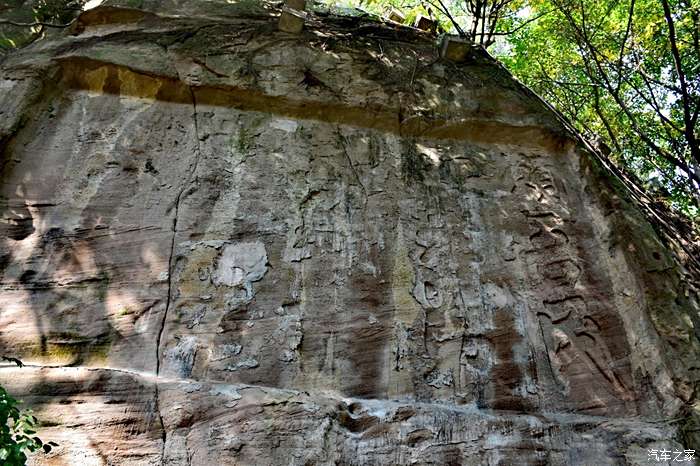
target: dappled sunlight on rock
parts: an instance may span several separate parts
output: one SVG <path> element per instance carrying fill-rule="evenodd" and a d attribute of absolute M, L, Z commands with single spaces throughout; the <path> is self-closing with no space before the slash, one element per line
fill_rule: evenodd
<path fill-rule="evenodd" d="M 692 367 L 700 351 L 693 331 L 698 299 L 683 282 L 681 269 L 633 204 L 547 108 L 483 53 L 460 65 L 439 59 L 437 46 L 421 32 L 331 16 L 314 16 L 297 35 L 280 33 L 269 5 L 246 2 L 146 2 L 140 7 L 99 6 L 83 14 L 70 34 L 11 55 L 3 62 L 0 101 L 13 115 L 0 123 L 0 232 L 0 350 L 30 363 L 22 369 L 0 364 L 0 383 L 37 410 L 43 437 L 59 442 L 60 448 L 37 464 L 584 464 L 642 464 L 639 454 L 650 444 L 676 445 L 682 428 L 668 419 L 689 418 L 696 380 Z"/>

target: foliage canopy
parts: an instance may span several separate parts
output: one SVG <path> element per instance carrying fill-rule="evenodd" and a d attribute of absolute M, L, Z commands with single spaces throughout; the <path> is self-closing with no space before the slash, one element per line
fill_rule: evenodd
<path fill-rule="evenodd" d="M 86 0 L 0 0 L 0 56 L 13 48 L 24 46 L 42 37 L 48 29 L 65 27 L 81 12 Z"/>
<path fill-rule="evenodd" d="M 700 152 L 698 122 L 700 107 L 700 0 L 426 0 L 419 2 L 408 0 L 356 0 L 347 3 L 379 13 L 394 8 L 408 12 L 406 24 L 417 14 L 430 14 L 448 31 L 460 34 L 492 50 L 517 77 L 551 103 L 620 168 L 634 178 L 655 196 L 697 221 L 700 217 Z"/>
<path fill-rule="evenodd" d="M 698 113 L 700 109 L 700 43 L 699 2 L 688 0 L 602 0 L 588 1 L 556 0 L 530 0 L 530 14 L 541 15 L 538 21 L 532 22 L 507 38 L 510 48 L 501 58 L 514 74 L 552 103 L 590 139 L 602 141 L 610 149 L 610 157 L 618 166 L 635 175 L 653 193 L 667 200 L 680 211 L 697 218 L 700 196 L 700 148 L 698 138 Z"/>

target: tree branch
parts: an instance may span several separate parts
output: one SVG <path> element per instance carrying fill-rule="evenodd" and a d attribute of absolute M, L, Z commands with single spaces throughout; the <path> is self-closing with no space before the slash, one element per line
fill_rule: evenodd
<path fill-rule="evenodd" d="M 498 32 L 493 32 L 492 35 L 499 36 L 510 35 L 522 29 L 527 25 L 554 11 L 552 10 L 548 10 L 522 23 L 512 30 L 508 31 Z"/>
<path fill-rule="evenodd" d="M 620 71 L 622 68 L 624 53 L 625 46 L 631 30 L 635 3 L 635 0 L 631 0 L 629 9 L 627 25 L 626 29 L 620 48 L 618 63 L 618 83 L 617 85 L 619 90 L 621 83 L 621 73 Z"/>
<path fill-rule="evenodd" d="M 691 155 L 696 164 L 700 164 L 700 149 L 695 138 L 694 131 L 695 121 L 693 117 L 698 115 L 696 111 L 694 116 L 691 113 L 691 100 L 688 92 L 685 74 L 682 67 L 682 63 L 676 40 L 675 24 L 671 12 L 668 0 L 661 0 L 665 17 L 669 30 L 668 34 L 675 67 L 680 82 L 684 116 L 685 134 L 688 143 L 690 147 Z"/>
<path fill-rule="evenodd" d="M 74 22 L 72 21 L 66 24 L 57 24 L 42 22 L 37 22 L 27 23 L 17 22 L 6 20 L 0 20 L 0 24 L 10 25 L 18 27 L 32 27 L 39 26 L 57 28 L 65 28 L 70 26 Z"/>
<path fill-rule="evenodd" d="M 444 4 L 442 0 L 437 0 L 442 8 L 439 7 L 432 2 L 433 1 L 428 0 L 431 4 L 440 10 L 446 15 L 453 25 L 461 37 L 467 37 L 466 35 L 459 25 L 453 17 L 450 12 Z"/>

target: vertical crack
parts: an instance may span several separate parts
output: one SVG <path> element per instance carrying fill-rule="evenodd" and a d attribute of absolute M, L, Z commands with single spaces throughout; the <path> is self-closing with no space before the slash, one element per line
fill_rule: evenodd
<path fill-rule="evenodd" d="M 336 130 L 339 142 L 349 166 L 349 167 L 353 173 L 356 180 L 362 190 L 364 194 L 365 200 L 365 205 L 367 202 L 367 191 L 365 187 L 347 150 L 347 141 L 340 131 L 339 126 Z"/>
<path fill-rule="evenodd" d="M 159 383 L 161 352 L 161 342 L 167 320 L 167 316 L 172 302 L 173 290 L 173 280 L 175 256 L 175 248 L 180 206 L 183 195 L 191 184 L 196 172 L 201 154 L 198 123 L 197 118 L 197 106 L 195 94 L 191 86 L 188 86 L 193 108 L 193 124 L 195 136 L 194 161 L 192 164 L 186 180 L 177 195 L 175 200 L 174 213 L 172 227 L 172 235 L 170 245 L 170 252 L 168 262 L 168 282 L 166 304 L 156 341 L 156 372 L 155 395 L 155 408 L 161 425 L 162 435 L 161 462 L 163 462 L 164 458 L 167 435 L 160 408 L 159 399 Z"/>

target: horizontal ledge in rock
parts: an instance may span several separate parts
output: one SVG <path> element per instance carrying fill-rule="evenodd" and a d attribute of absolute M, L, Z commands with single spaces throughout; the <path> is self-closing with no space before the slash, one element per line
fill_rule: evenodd
<path fill-rule="evenodd" d="M 77 18 L 70 31 L 77 36 L 87 28 L 97 28 L 102 26 L 152 23 L 159 20 L 183 20 L 188 21 L 194 18 L 198 18 L 203 21 L 211 21 L 213 18 L 207 15 L 188 15 L 168 14 L 163 12 L 125 6 L 111 5 L 98 5 L 100 6 L 83 11 Z M 255 6 L 248 11 L 242 13 L 240 9 L 235 9 L 238 17 L 248 19 L 269 19 L 273 17 L 272 12 L 265 8 L 258 5 L 250 4 Z M 218 20 L 223 20 L 226 18 L 215 18 Z"/>
<path fill-rule="evenodd" d="M 175 77 L 151 74 L 125 66 L 84 57 L 71 56 L 57 59 L 62 71 L 62 83 L 67 88 L 107 94 L 130 96 L 174 103 L 219 106 L 266 113 L 294 119 L 312 120 L 372 129 L 402 136 L 429 139 L 467 140 L 475 143 L 498 144 L 514 144 L 525 147 L 543 148 L 562 154 L 575 142 L 565 132 L 535 125 L 516 125 L 496 119 L 473 117 L 459 117 L 455 118 L 433 117 L 416 114 L 401 119 L 399 109 L 376 106 L 352 106 L 337 102 L 303 100 L 266 94 L 257 90 L 225 85 L 209 86 L 189 85 Z"/>
<path fill-rule="evenodd" d="M 438 411 L 485 418 L 507 416 L 512 419 L 536 419 L 545 423 L 576 424 L 594 424 L 625 425 L 629 423 L 636 423 L 649 426 L 661 426 L 674 423 L 678 419 L 652 418 L 641 418 L 637 416 L 607 416 L 586 414 L 568 411 L 532 412 L 478 408 L 472 405 L 462 405 L 443 402 L 419 401 L 412 399 L 366 398 L 352 397 L 329 391 L 309 391 L 305 389 L 223 381 L 177 378 L 157 375 L 153 373 L 116 367 L 82 366 L 66 366 L 25 364 L 21 369 L 14 364 L 0 364 L 0 378 L 16 392 L 30 394 L 33 383 L 31 374 L 40 373 L 39 379 L 42 383 L 59 382 L 63 380 L 78 384 L 82 378 L 112 374 L 116 377 L 126 377 L 145 385 L 157 385 L 164 390 L 177 390 L 184 386 L 197 387 L 196 390 L 208 391 L 210 387 L 219 386 L 231 387 L 240 392 L 251 391 L 258 391 L 268 396 L 297 396 L 308 401 L 341 401 L 347 404 L 360 403 L 369 407 L 380 404 L 386 407 L 400 407 L 408 404 L 415 409 L 427 412 Z M 28 373 L 30 377 L 16 377 L 16 375 Z"/>
<path fill-rule="evenodd" d="M 71 29 L 72 34 L 80 34 L 86 27 L 95 26 L 100 26 L 116 24 L 133 24 L 158 18 L 156 14 L 146 11 L 136 9 L 111 6 L 101 6 L 83 12 L 79 16 Z"/>

